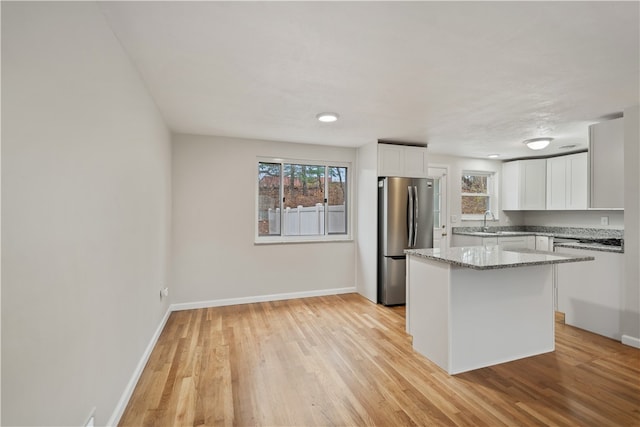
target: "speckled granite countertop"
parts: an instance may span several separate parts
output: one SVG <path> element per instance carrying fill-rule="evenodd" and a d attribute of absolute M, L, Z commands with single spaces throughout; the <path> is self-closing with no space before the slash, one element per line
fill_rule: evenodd
<path fill-rule="evenodd" d="M 616 246 L 606 245 L 600 244 L 596 242 L 591 243 L 573 242 L 564 242 L 560 243 L 555 243 L 553 247 L 564 248 L 568 248 L 581 249 L 593 251 L 608 252 L 624 254 L 624 250 L 623 246 Z"/>
<path fill-rule="evenodd" d="M 624 230 L 618 229 L 609 229 L 566 227 L 524 226 L 497 226 L 493 227 L 489 227 L 488 231 L 484 232 L 481 227 L 452 227 L 452 234 L 467 235 L 481 237 L 497 237 L 520 236 L 527 236 L 531 235 L 553 237 L 559 239 L 569 239 L 592 240 L 592 242 L 568 242 L 556 243 L 555 246 L 607 252 L 624 253 Z M 621 246 L 604 245 L 596 242 L 603 239 L 617 239 L 621 241 Z"/>
<path fill-rule="evenodd" d="M 514 250 L 504 250 L 497 246 L 455 247 L 445 250 L 437 249 L 419 249 L 405 250 L 405 254 L 429 259 L 458 266 L 480 270 L 498 269 L 539 265 L 573 262 L 590 261 L 596 259 L 591 256 L 578 256 L 548 252 L 534 251 L 522 249 Z"/>

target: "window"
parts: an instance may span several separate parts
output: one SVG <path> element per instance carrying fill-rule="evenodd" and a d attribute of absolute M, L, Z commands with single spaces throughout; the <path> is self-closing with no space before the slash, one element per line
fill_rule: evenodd
<path fill-rule="evenodd" d="M 490 210 L 497 219 L 496 213 L 493 209 L 494 189 L 494 172 L 463 171 L 461 179 L 461 209 L 462 219 L 472 220 L 475 219 L 482 219 L 485 212 Z"/>
<path fill-rule="evenodd" d="M 348 184 L 348 165 L 322 162 L 311 163 L 288 161 L 258 161 L 258 171 L 257 180 L 258 188 L 256 236 L 258 242 L 273 242 L 309 240 L 337 240 L 348 238 L 348 212 L 347 208 Z"/>

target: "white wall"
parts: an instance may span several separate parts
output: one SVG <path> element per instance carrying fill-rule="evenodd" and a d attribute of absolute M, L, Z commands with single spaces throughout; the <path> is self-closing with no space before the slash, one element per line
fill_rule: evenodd
<path fill-rule="evenodd" d="M 473 227 L 482 225 L 482 220 L 478 221 L 461 221 L 461 179 L 463 170 L 483 171 L 494 172 L 497 181 L 496 192 L 496 198 L 500 204 L 501 161 L 493 160 L 477 159 L 435 154 L 429 154 L 429 165 L 449 165 L 448 190 L 448 201 L 449 217 L 447 225 L 448 230 L 452 227 Z M 498 217 L 498 221 L 492 221 L 488 217 L 487 226 L 523 225 L 523 214 L 520 212 L 510 212 L 500 211 Z M 457 217 L 457 221 L 452 223 L 452 216 Z"/>
<path fill-rule="evenodd" d="M 254 244 L 255 227 L 257 156 L 288 158 L 304 160 L 326 160 L 352 162 L 351 177 L 353 177 L 356 156 L 355 149 L 241 139 L 187 135 L 175 135 L 173 141 L 173 249 L 172 282 L 174 286 L 174 304 L 209 302 L 203 305 L 217 304 L 222 300 L 249 298 L 279 294 L 327 291 L 338 288 L 355 288 L 355 246 L 353 241 L 339 242 L 258 245 Z"/>
<path fill-rule="evenodd" d="M 377 302 L 377 200 L 378 196 L 377 177 L 377 142 L 372 142 L 358 148 L 357 157 L 358 186 L 357 193 L 357 235 L 356 242 L 357 246 L 356 261 L 357 287 L 358 292 L 373 302 Z"/>
<path fill-rule="evenodd" d="M 625 311 L 621 323 L 623 335 L 637 339 L 636 344 L 640 344 L 640 262 L 640 203 L 640 107 L 636 106 L 624 110 L 625 156 L 625 218 L 624 222 L 625 234 L 625 286 L 624 291 Z"/>
<path fill-rule="evenodd" d="M 137 73 L 93 2 L 2 3 L 2 425 L 84 425 L 94 407 L 96 423 L 104 425 L 110 419 L 141 357 L 168 308 L 167 301 L 160 301 L 159 288 L 167 282 L 170 216 L 170 135 Z"/>
<path fill-rule="evenodd" d="M 526 211 L 524 214 L 524 224 L 535 226 L 547 226 L 597 228 L 624 229 L 625 216 L 623 211 Z M 601 217 L 608 217 L 609 222 L 609 226 L 601 225 Z"/>

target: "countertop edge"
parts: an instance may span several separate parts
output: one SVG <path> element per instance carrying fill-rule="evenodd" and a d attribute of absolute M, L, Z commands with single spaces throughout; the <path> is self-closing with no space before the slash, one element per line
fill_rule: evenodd
<path fill-rule="evenodd" d="M 551 237 L 552 233 L 541 233 L 531 232 L 521 231 L 523 232 L 517 231 L 509 231 L 508 234 L 498 234 L 494 232 L 468 231 L 453 231 L 452 234 L 457 235 L 465 235 L 477 237 L 507 237 L 520 236 L 543 235 L 547 235 Z M 493 235 L 487 235 L 487 233 L 491 233 Z"/>
<path fill-rule="evenodd" d="M 541 253 L 547 253 L 556 256 L 562 256 L 568 258 L 542 261 L 533 261 L 518 263 L 514 263 L 498 264 L 482 266 L 474 264 L 468 264 L 456 260 L 429 255 L 418 252 L 415 250 L 405 250 L 405 255 L 414 256 L 419 258 L 428 259 L 433 261 L 476 270 L 491 270 L 546 265 L 550 265 L 564 263 L 592 261 L 596 258 L 592 256 L 587 256 L 579 257 L 571 254 L 549 253 L 550 252 L 536 251 Z M 514 252 L 527 252 L 525 251 L 511 251 Z M 527 251 L 531 253 L 537 253 L 534 251 Z"/>
<path fill-rule="evenodd" d="M 554 245 L 555 247 L 566 248 L 579 249 L 583 250 L 604 252 L 613 253 L 624 254 L 624 247 L 604 246 L 595 244 L 581 243 L 573 243 L 567 242 L 565 243 L 557 243 Z"/>
<path fill-rule="evenodd" d="M 484 232 L 472 231 L 460 231 L 454 230 L 451 235 L 461 235 L 484 238 L 500 238 L 526 236 L 539 236 L 579 240 L 580 239 L 597 239 L 598 237 L 591 235 L 576 235 L 558 232 L 559 233 L 547 232 L 523 231 L 509 231 L 508 234 L 502 234 L 488 235 Z M 603 252 L 617 253 L 624 254 L 624 246 L 605 246 L 594 243 L 560 242 L 553 245 L 556 247 L 564 247 Z"/>

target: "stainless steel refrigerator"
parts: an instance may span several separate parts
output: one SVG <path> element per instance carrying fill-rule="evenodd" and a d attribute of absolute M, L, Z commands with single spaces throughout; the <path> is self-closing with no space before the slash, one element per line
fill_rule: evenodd
<path fill-rule="evenodd" d="M 387 305 L 394 305 L 405 304 L 406 288 L 405 282 L 406 266 L 406 257 L 403 250 L 411 248 L 433 248 L 433 180 L 426 178 L 379 177 L 378 188 L 378 302 Z"/>

